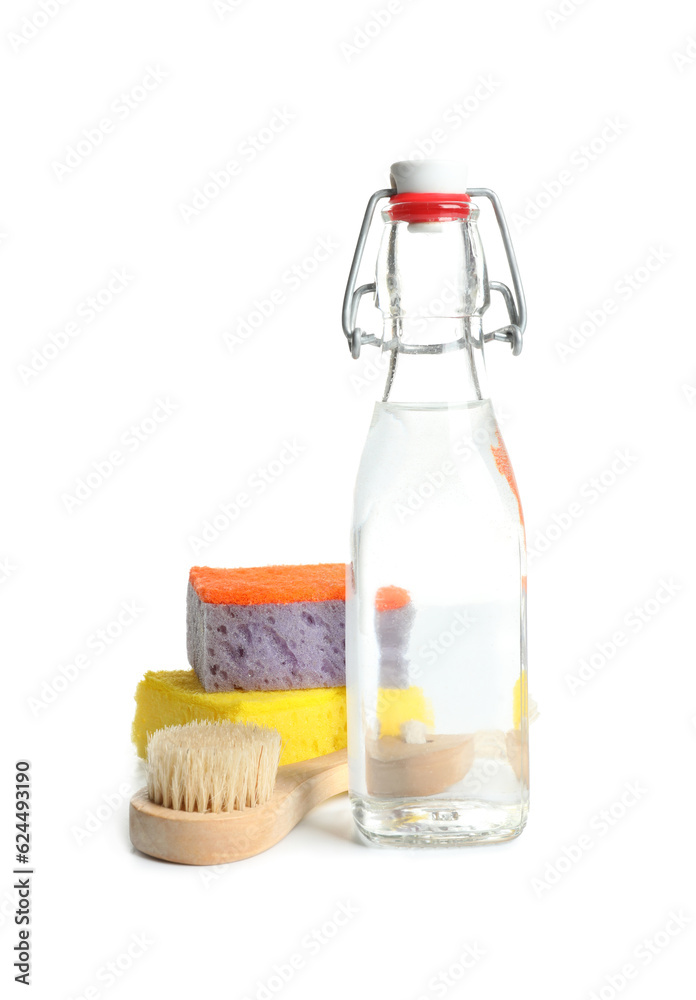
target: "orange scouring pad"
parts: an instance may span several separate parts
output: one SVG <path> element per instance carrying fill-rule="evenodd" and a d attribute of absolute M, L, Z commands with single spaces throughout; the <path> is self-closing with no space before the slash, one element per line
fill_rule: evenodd
<path fill-rule="evenodd" d="M 283 604 L 297 602 L 317 602 L 333 600 L 345 600 L 345 580 L 346 568 L 344 563 L 328 564 L 309 565 L 281 565 L 227 569 L 203 567 L 193 567 L 190 571 L 190 583 L 202 602 L 212 604 L 252 605 L 257 604 Z"/>
<path fill-rule="evenodd" d="M 393 610 L 403 607 L 410 602 L 410 594 L 406 589 L 394 586 L 385 586 L 378 589 L 375 599 L 375 607 L 378 612 Z"/>

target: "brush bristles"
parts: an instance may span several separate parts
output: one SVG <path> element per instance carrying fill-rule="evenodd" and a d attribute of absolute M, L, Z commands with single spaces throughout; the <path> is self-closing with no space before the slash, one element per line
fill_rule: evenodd
<path fill-rule="evenodd" d="M 213 722 L 197 721 L 188 724 L 168 727 L 156 731 L 150 736 L 147 749 L 148 795 L 153 802 L 170 808 L 190 812 L 227 812 L 260 805 L 269 799 L 274 789 L 281 750 L 281 736 L 276 730 L 226 721 Z"/>

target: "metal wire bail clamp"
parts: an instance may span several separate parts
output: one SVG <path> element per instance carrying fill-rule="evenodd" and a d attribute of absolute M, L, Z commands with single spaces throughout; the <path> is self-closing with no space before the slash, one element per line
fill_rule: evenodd
<path fill-rule="evenodd" d="M 484 342 L 495 340 L 510 343 L 514 356 L 521 354 L 527 318 L 525 298 L 513 245 L 500 200 L 493 190 L 486 188 L 470 188 L 467 192 L 471 198 L 486 198 L 491 202 L 503 243 L 513 284 L 514 294 L 504 282 L 489 281 L 490 290 L 500 292 L 504 300 L 510 323 L 484 335 Z M 343 331 L 354 359 L 359 358 L 362 344 L 380 344 L 379 338 L 364 332 L 356 324 L 359 303 L 364 294 L 376 292 L 375 282 L 363 284 L 356 288 L 357 278 L 375 208 L 380 200 L 391 197 L 397 193 L 395 188 L 377 190 L 369 199 L 359 234 L 350 270 L 343 302 L 342 317 Z"/>

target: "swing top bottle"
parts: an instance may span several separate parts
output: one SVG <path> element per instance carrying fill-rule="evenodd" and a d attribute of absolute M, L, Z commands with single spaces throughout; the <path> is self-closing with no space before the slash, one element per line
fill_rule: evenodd
<path fill-rule="evenodd" d="M 514 476 L 486 386 L 484 345 L 491 340 L 507 341 L 519 354 L 525 322 L 525 307 L 514 255 L 500 205 L 492 191 L 466 188 L 460 164 L 434 161 L 392 165 L 392 187 L 376 193 L 368 205 L 344 301 L 344 330 L 355 358 L 366 344 L 385 354 L 385 386 L 375 407 L 356 482 L 347 587 L 346 663 L 351 806 L 358 829 L 371 841 L 387 844 L 450 846 L 501 841 L 517 836 L 525 826 L 528 804 L 528 765 L 526 659 L 526 583 L 524 522 Z M 491 200 L 508 254 L 514 289 L 489 280 L 477 223 L 477 198 Z M 375 282 L 357 287 L 357 276 L 372 214 L 381 199 L 386 200 Z M 367 335 L 355 325 L 359 301 L 370 292 L 382 317 L 382 335 Z M 503 295 L 511 320 L 506 327 L 484 334 L 483 319 L 493 291 Z"/>

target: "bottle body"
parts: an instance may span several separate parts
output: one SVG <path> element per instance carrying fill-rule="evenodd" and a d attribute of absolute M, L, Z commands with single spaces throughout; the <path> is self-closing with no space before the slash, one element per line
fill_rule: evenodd
<path fill-rule="evenodd" d="M 377 403 L 357 479 L 347 599 L 347 666 L 351 802 L 356 823 L 363 834 L 374 841 L 413 845 L 493 842 L 517 836 L 525 825 L 528 804 L 524 535 L 516 487 L 489 399 L 450 404 Z"/>

